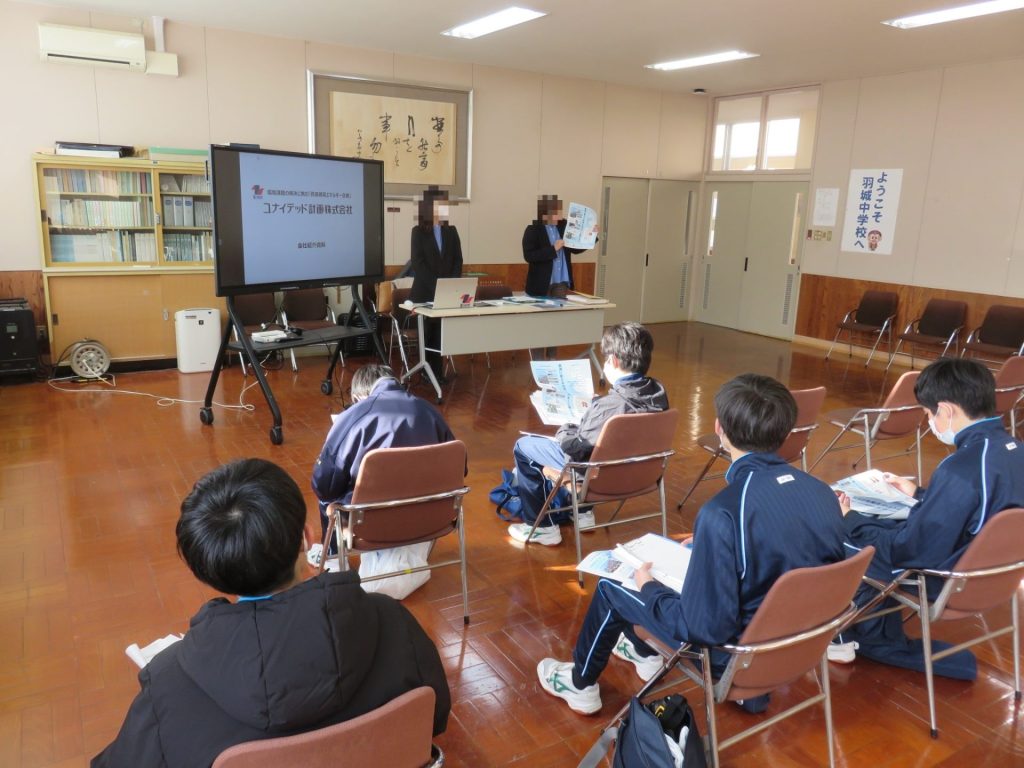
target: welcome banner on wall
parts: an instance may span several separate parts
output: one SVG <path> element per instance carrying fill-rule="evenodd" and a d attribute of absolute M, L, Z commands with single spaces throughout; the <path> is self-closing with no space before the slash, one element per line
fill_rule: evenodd
<path fill-rule="evenodd" d="M 847 199 L 841 250 L 847 252 L 874 253 L 880 255 L 891 255 L 894 242 L 903 169 L 856 169 L 851 171 Z"/>

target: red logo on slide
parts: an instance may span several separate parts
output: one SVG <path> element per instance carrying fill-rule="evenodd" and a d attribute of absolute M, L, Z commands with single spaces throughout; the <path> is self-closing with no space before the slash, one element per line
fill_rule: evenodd
<path fill-rule="evenodd" d="M 262 199 L 264 191 L 264 189 L 261 185 L 255 184 L 251 187 L 254 199 Z"/>

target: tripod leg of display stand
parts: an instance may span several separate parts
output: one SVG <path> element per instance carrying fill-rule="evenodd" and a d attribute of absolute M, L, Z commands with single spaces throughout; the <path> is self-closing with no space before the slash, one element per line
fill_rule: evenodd
<path fill-rule="evenodd" d="M 256 353 L 247 334 L 239 332 L 239 340 L 243 348 L 244 359 L 251 364 L 256 377 L 266 401 L 273 415 L 273 425 L 269 432 L 271 441 L 275 445 L 279 445 L 283 442 L 282 421 L 281 412 L 261 366 Z M 243 328 L 242 324 L 236 316 L 232 300 L 229 296 L 227 303 L 229 315 L 237 328 Z"/>
<path fill-rule="evenodd" d="M 233 318 L 229 317 L 212 371 L 203 406 L 200 410 L 200 420 L 205 425 L 211 425 L 213 421 L 212 402 L 225 356 L 228 344 L 233 327 Z"/>
<path fill-rule="evenodd" d="M 421 371 L 429 380 L 437 395 L 437 401 L 439 405 L 443 399 L 442 391 L 433 371 L 427 362 L 426 357 L 426 353 L 424 329 L 424 316 L 418 313 L 416 314 L 418 326 L 419 362 L 408 371 L 401 379 L 403 383 L 409 380 L 417 372 Z"/>

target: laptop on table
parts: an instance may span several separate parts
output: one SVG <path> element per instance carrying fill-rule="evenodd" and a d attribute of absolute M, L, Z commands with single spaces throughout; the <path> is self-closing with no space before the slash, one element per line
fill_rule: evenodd
<path fill-rule="evenodd" d="M 433 309 L 453 309 L 473 306 L 477 286 L 478 278 L 439 278 L 436 284 L 434 299 L 431 305 Z"/>

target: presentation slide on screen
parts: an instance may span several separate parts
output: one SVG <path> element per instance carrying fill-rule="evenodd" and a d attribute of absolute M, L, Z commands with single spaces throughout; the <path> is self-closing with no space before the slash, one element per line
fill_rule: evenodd
<path fill-rule="evenodd" d="M 286 282 L 363 274 L 365 245 L 363 165 L 307 158 L 239 153 L 239 165 L 245 280 L 247 284 Z"/>

